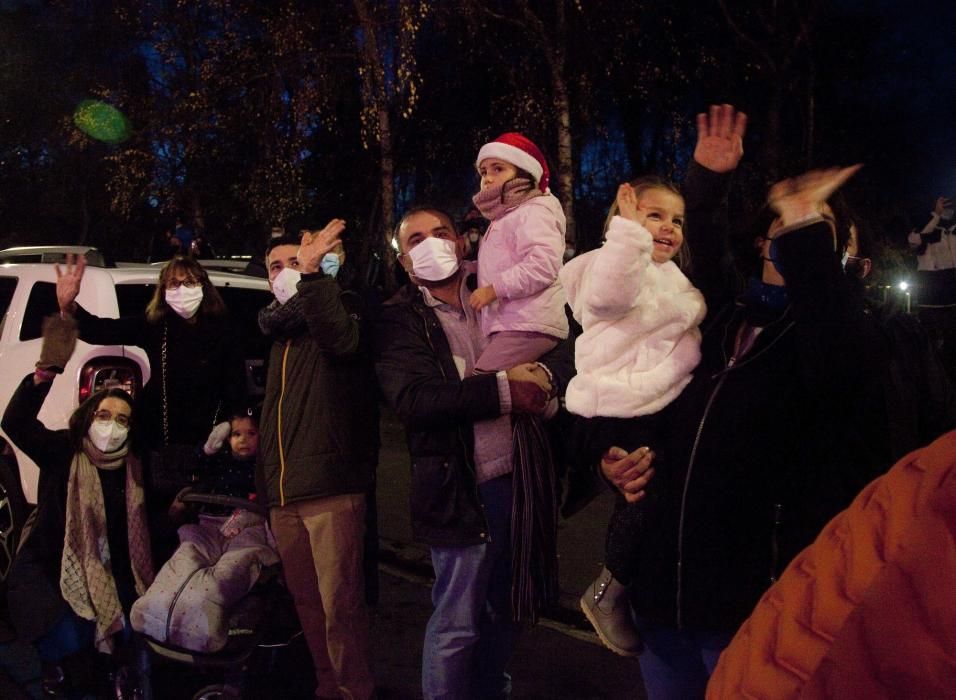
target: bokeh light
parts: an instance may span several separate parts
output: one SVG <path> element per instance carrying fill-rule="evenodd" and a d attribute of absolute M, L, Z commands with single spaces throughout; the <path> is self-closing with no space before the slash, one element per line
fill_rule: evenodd
<path fill-rule="evenodd" d="M 98 100 L 84 100 L 77 107 L 73 116 L 74 125 L 88 136 L 94 139 L 107 143 L 116 144 L 126 140 L 131 132 L 130 122 L 120 110 L 108 104 Z"/>

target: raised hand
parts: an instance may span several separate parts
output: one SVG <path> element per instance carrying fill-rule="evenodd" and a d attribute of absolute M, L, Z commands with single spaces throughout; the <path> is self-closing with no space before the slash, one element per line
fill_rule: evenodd
<path fill-rule="evenodd" d="M 73 314 L 75 305 L 75 300 L 78 295 L 86 265 L 85 256 L 81 254 L 77 256 L 67 253 L 65 264 L 65 273 L 57 263 L 54 267 L 56 278 L 56 295 L 61 315 Z"/>
<path fill-rule="evenodd" d="M 822 206 L 832 194 L 861 168 L 862 163 L 843 168 L 837 167 L 811 171 L 797 177 L 787 179 L 777 183 L 771 187 L 768 198 L 769 206 L 780 215 L 781 221 L 785 225 L 819 214 Z"/>
<path fill-rule="evenodd" d="M 936 201 L 934 208 L 934 214 L 937 216 L 941 216 L 944 210 L 953 207 L 953 200 L 943 196 L 939 196 Z"/>
<path fill-rule="evenodd" d="M 223 421 L 213 427 L 203 448 L 204 453 L 209 457 L 219 452 L 228 437 L 231 433 L 231 423 L 228 421 Z"/>
<path fill-rule="evenodd" d="M 696 162 L 714 172 L 725 173 L 733 171 L 739 163 L 743 155 L 743 137 L 746 131 L 747 117 L 745 113 L 736 111 L 732 104 L 710 105 L 709 113 L 701 113 L 697 115 L 697 125 L 698 137 L 693 157 Z"/>
<path fill-rule="evenodd" d="M 345 219 L 332 219 L 321 231 L 315 232 L 306 231 L 302 236 L 297 254 L 300 270 L 304 273 L 313 273 L 319 271 L 322 258 L 328 253 L 332 251 L 339 242 L 340 236 L 346 225 Z"/>
<path fill-rule="evenodd" d="M 627 502 L 632 503 L 644 499 L 646 486 L 655 473 L 651 465 L 655 456 L 649 447 L 645 446 L 629 453 L 619 447 L 612 447 L 603 455 L 600 466 L 602 474 L 610 482 L 623 494 Z"/>
<path fill-rule="evenodd" d="M 619 212 L 622 217 L 636 222 L 643 226 L 646 224 L 646 213 L 638 208 L 638 199 L 633 187 L 628 182 L 620 185 L 617 193 L 616 202 Z"/>

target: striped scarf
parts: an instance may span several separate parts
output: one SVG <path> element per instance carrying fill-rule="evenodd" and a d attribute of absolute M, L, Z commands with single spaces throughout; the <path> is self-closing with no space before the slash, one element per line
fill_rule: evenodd
<path fill-rule="evenodd" d="M 559 488 L 549 442 L 540 418 L 526 414 L 516 414 L 514 421 L 513 443 L 514 447 L 513 497 L 511 539 L 512 549 L 512 610 L 516 621 L 528 620 L 533 624 L 537 622 L 540 611 L 557 600 L 558 590 L 557 537 Z"/>

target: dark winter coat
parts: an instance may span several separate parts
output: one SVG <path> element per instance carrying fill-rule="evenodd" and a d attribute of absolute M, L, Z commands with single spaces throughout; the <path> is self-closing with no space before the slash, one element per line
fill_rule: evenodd
<path fill-rule="evenodd" d="M 742 303 L 720 303 L 729 296 L 721 266 L 726 241 L 720 213 L 727 178 L 694 165 L 686 181 L 687 239 L 693 259 L 693 282 L 704 294 L 710 312 L 703 325 L 702 360 L 689 387 L 662 413 L 659 452 L 664 457 L 656 476 L 662 502 L 641 543 L 633 600 L 639 615 L 659 623 L 695 629 L 725 630 L 737 627 L 789 560 L 889 462 L 881 381 L 885 358 L 882 337 L 843 274 L 834 251 L 831 228 L 824 222 L 812 223 L 778 238 L 777 254 L 791 303 L 781 318 L 765 326 L 746 355 L 734 358 L 735 337 L 748 310 Z"/>
<path fill-rule="evenodd" d="M 419 289 L 410 283 L 384 304 L 376 332 L 377 353 L 376 368 L 382 391 L 405 426 L 411 465 L 410 503 L 413 535 L 416 540 L 432 546 L 463 546 L 483 543 L 487 537 L 487 526 L 481 510 L 473 458 L 474 443 L 473 422 L 497 418 L 501 413 L 497 379 L 494 374 L 483 374 L 460 379 L 447 339 L 435 312 L 425 304 Z"/>
<path fill-rule="evenodd" d="M 144 450 L 158 449 L 164 444 L 163 407 L 162 355 L 164 331 L 167 335 L 167 384 L 169 444 L 191 445 L 204 443 L 213 425 L 227 417 L 230 411 L 240 407 L 246 392 L 243 360 L 234 327 L 227 319 L 201 316 L 193 323 L 189 323 L 173 312 L 167 313 L 164 321 L 155 324 L 147 322 L 145 315 L 123 317 L 118 319 L 99 318 L 78 307 L 76 314 L 81 339 L 88 343 L 102 345 L 134 345 L 144 349 L 150 362 L 150 378 L 136 402 L 137 423 Z"/>
<path fill-rule="evenodd" d="M 344 494 L 364 493 L 372 487 L 378 456 L 378 394 L 366 337 L 366 305 L 360 292 L 341 289 L 334 278 L 318 273 L 303 275 L 297 290 L 304 311 L 306 327 L 293 337 L 275 338 L 270 354 L 266 389 L 260 422 L 260 449 L 257 484 L 268 506 L 279 506 L 298 501 Z"/>
<path fill-rule="evenodd" d="M 461 378 L 444 332 L 434 310 L 425 304 L 420 290 L 410 283 L 384 304 L 376 334 L 377 353 L 376 368 L 382 391 L 404 424 L 411 461 L 410 505 L 413 536 L 417 541 L 434 546 L 464 546 L 483 543 L 487 537 L 487 529 L 478 492 L 474 459 L 474 423 L 501 416 L 497 379 L 494 374 L 482 374 Z M 553 374 L 560 391 L 566 385 L 572 372 L 570 346 L 565 342 L 543 359 Z M 472 289 L 475 279 L 472 275 L 467 282 Z"/>

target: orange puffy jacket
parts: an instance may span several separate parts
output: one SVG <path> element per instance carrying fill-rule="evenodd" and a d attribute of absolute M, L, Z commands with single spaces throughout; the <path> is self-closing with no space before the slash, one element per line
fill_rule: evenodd
<path fill-rule="evenodd" d="M 903 458 L 888 473 L 869 484 L 847 509 L 833 519 L 813 544 L 793 560 L 779 581 L 765 594 L 722 655 L 707 688 L 707 699 L 742 698 L 778 699 L 783 698 L 956 698 L 956 434 L 955 430 Z"/>

